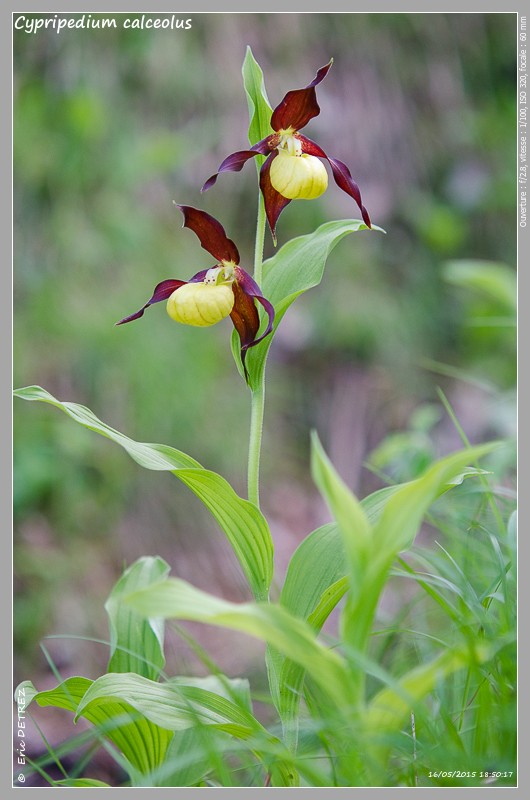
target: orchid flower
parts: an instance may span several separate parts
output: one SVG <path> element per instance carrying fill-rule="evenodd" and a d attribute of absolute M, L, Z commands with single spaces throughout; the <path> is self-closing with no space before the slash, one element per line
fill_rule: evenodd
<path fill-rule="evenodd" d="M 140 310 L 115 324 L 120 325 L 141 318 L 148 307 L 156 303 L 167 300 L 167 314 L 178 323 L 201 327 L 210 326 L 230 316 L 241 341 L 241 359 L 247 380 L 248 376 L 245 364 L 246 351 L 260 342 L 271 333 L 274 319 L 274 309 L 271 303 L 263 297 L 259 286 L 249 274 L 239 266 L 240 258 L 236 245 L 228 238 L 222 225 L 214 218 L 205 212 L 189 206 L 178 205 L 184 216 L 184 227 L 190 228 L 198 237 L 202 247 L 218 261 L 215 266 L 197 273 L 188 281 L 173 279 L 163 281 L 156 286 L 152 296 Z M 268 317 L 268 324 L 263 334 L 257 337 L 260 321 L 256 301 L 264 307 Z"/>
<path fill-rule="evenodd" d="M 328 64 L 319 69 L 314 79 L 307 87 L 288 92 L 272 114 L 270 124 L 274 132 L 247 150 L 237 151 L 225 158 L 217 172 L 208 179 L 202 188 L 204 192 L 214 185 L 220 172 L 240 171 L 248 160 L 258 155 L 269 155 L 260 170 L 260 187 L 263 195 L 267 217 L 273 238 L 276 243 L 276 223 L 281 212 L 294 199 L 316 199 L 326 190 L 328 183 L 327 171 L 319 158 L 328 161 L 336 184 L 357 202 L 366 226 L 371 227 L 370 217 L 362 202 L 360 191 L 347 166 L 342 162 L 327 155 L 321 147 L 298 131 L 313 118 L 319 115 L 320 109 L 316 99 L 316 86 L 325 78 L 332 64 L 332 59 Z"/>

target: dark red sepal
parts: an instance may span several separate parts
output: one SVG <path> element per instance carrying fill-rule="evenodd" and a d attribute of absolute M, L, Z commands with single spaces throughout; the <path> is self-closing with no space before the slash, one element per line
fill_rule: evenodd
<path fill-rule="evenodd" d="M 274 309 L 271 303 L 263 297 L 259 286 L 247 272 L 238 267 L 235 271 L 236 279 L 232 285 L 235 298 L 234 306 L 230 316 L 239 336 L 241 344 L 241 359 L 244 369 L 245 377 L 248 383 L 248 373 L 245 363 L 246 354 L 247 350 L 262 341 L 272 330 L 274 319 Z M 265 331 L 260 337 L 256 338 L 260 325 L 260 321 L 255 299 L 262 304 L 268 314 L 268 323 Z"/>
<path fill-rule="evenodd" d="M 272 149 L 269 143 L 272 135 L 259 142 L 250 149 L 235 152 L 226 157 L 220 166 L 217 172 L 208 179 L 202 187 L 201 192 L 205 192 L 214 185 L 219 174 L 223 172 L 234 171 L 240 171 L 248 160 L 258 155 L 267 155 Z"/>
<path fill-rule="evenodd" d="M 182 212 L 184 216 L 184 227 L 190 228 L 198 237 L 202 247 L 213 256 L 216 260 L 231 262 L 238 264 L 240 260 L 239 254 L 236 246 L 233 241 L 228 238 L 223 227 L 215 218 L 203 211 L 189 206 L 181 205 L 174 203 Z"/>
<path fill-rule="evenodd" d="M 328 161 L 332 169 L 335 182 L 340 188 L 354 199 L 359 207 L 364 221 L 368 228 L 372 228 L 370 217 L 367 210 L 364 206 L 361 199 L 361 194 L 358 186 L 352 177 L 349 168 L 342 162 L 337 159 L 328 157 Z"/>
<path fill-rule="evenodd" d="M 239 267 L 235 270 L 237 283 L 242 287 L 245 293 L 249 296 L 256 299 L 264 308 L 268 316 L 268 323 L 266 329 L 262 335 L 244 346 L 244 350 L 256 345 L 259 343 L 271 333 L 273 327 L 275 312 L 273 305 L 263 296 L 260 287 L 256 282 L 246 271 Z"/>
<path fill-rule="evenodd" d="M 175 290 L 188 283 L 195 282 L 199 282 L 203 280 L 209 270 L 202 270 L 191 278 L 190 281 L 185 281 L 173 279 L 169 279 L 161 282 L 155 288 L 152 296 L 148 302 L 137 312 L 121 320 L 114 324 L 121 325 L 142 317 L 146 309 L 150 306 L 154 304 L 168 299 Z"/>
<path fill-rule="evenodd" d="M 234 305 L 230 316 L 239 336 L 241 344 L 241 349 L 240 353 L 246 379 L 248 384 L 248 372 L 245 363 L 246 351 L 253 341 L 259 327 L 259 315 L 253 298 L 246 294 L 241 286 L 240 287 L 235 280 L 232 287 L 235 298 Z"/>
<path fill-rule="evenodd" d="M 276 231 L 276 224 L 280 214 L 283 210 L 291 201 L 291 200 L 282 196 L 272 185 L 270 179 L 270 169 L 272 161 L 278 154 L 276 150 L 267 158 L 260 171 L 260 188 L 264 199 L 266 215 L 275 246 L 277 242 Z"/>
<path fill-rule="evenodd" d="M 300 134 L 295 137 L 302 143 L 302 151 L 307 154 L 315 156 L 327 160 L 331 168 L 335 182 L 341 189 L 355 200 L 362 214 L 363 220 L 368 227 L 371 228 L 371 221 L 367 209 L 363 206 L 360 190 L 357 184 L 353 179 L 347 165 L 337 159 L 329 157 L 315 142 Z"/>
<path fill-rule="evenodd" d="M 315 87 L 324 79 L 332 65 L 333 59 L 328 64 L 318 70 L 314 80 L 305 88 L 288 92 L 280 103 L 274 110 L 271 119 L 271 126 L 274 131 L 285 130 L 289 128 L 296 130 L 303 128 L 309 121 L 320 113 L 320 108 L 317 102 Z"/>

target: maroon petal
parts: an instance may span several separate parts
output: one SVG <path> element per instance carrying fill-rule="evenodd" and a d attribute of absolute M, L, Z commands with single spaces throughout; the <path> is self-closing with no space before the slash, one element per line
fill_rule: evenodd
<path fill-rule="evenodd" d="M 305 88 L 288 92 L 280 103 L 274 110 L 271 119 L 271 126 L 275 132 L 291 128 L 298 130 L 305 126 L 309 121 L 320 113 L 320 108 L 317 102 L 315 88 L 326 76 L 333 62 L 333 58 L 328 64 L 319 69 L 314 80 Z"/>
<path fill-rule="evenodd" d="M 239 336 L 241 344 L 241 359 L 247 381 L 248 381 L 248 374 L 245 363 L 245 359 L 247 350 L 262 341 L 272 330 L 274 318 L 274 309 L 271 303 L 264 298 L 258 285 L 242 268 L 236 268 L 236 279 L 232 285 L 235 298 L 234 306 L 230 316 Z M 260 325 L 260 320 L 255 301 L 259 301 L 267 311 L 268 317 L 268 322 L 266 330 L 260 337 L 256 338 Z"/>
<path fill-rule="evenodd" d="M 343 162 L 328 156 L 323 149 L 319 147 L 316 143 L 304 136 L 299 134 L 296 138 L 302 143 L 302 151 L 307 154 L 315 156 L 327 160 L 331 167 L 335 183 L 345 192 L 355 200 L 361 211 L 363 220 L 368 227 L 371 228 L 371 222 L 368 212 L 362 202 L 360 190 L 357 184 L 352 177 L 349 169 Z"/>
<path fill-rule="evenodd" d="M 116 325 L 127 323 L 143 316 L 145 310 L 150 306 L 154 304 L 168 299 L 174 291 L 187 283 L 196 282 L 203 280 L 208 270 L 202 270 L 191 278 L 189 282 L 174 279 L 170 279 L 163 281 L 156 286 L 152 296 L 148 302 L 137 312 L 117 322 Z"/>
<path fill-rule="evenodd" d="M 222 225 L 213 217 L 205 212 L 189 206 L 175 204 L 182 212 L 184 216 L 184 223 L 183 227 L 188 227 L 197 235 L 203 248 L 219 261 L 233 262 L 234 264 L 238 264 L 240 260 L 239 254 L 236 246 L 233 241 L 228 238 Z"/>
<path fill-rule="evenodd" d="M 234 281 L 232 285 L 235 299 L 234 305 L 230 316 L 239 336 L 241 344 L 241 359 L 245 373 L 245 377 L 248 383 L 248 374 L 245 363 L 245 359 L 247 348 L 253 343 L 260 324 L 258 311 L 253 298 L 246 294 L 242 287 L 238 285 L 237 281 Z"/>
<path fill-rule="evenodd" d="M 130 322 L 143 316 L 145 310 L 153 304 L 168 299 L 172 293 L 186 283 L 185 281 L 169 279 L 160 283 L 156 286 L 152 296 L 148 302 L 137 312 L 117 322 L 116 325 L 119 325 Z"/>
<path fill-rule="evenodd" d="M 260 187 L 264 198 L 266 215 L 275 246 L 277 242 L 276 231 L 276 224 L 280 214 L 283 210 L 291 201 L 291 200 L 282 196 L 272 185 L 270 179 L 270 169 L 272 161 L 279 153 L 276 151 L 267 158 L 260 171 Z"/>
<path fill-rule="evenodd" d="M 262 335 L 258 338 L 245 345 L 243 349 L 247 349 L 259 343 L 271 333 L 273 327 L 275 312 L 273 305 L 262 295 L 260 287 L 252 277 L 244 270 L 238 266 L 235 271 L 238 284 L 248 296 L 255 298 L 264 307 L 268 317 L 268 323 L 266 329 Z"/>
<path fill-rule="evenodd" d="M 258 155 L 266 155 L 273 149 L 269 143 L 272 137 L 267 137 L 259 142 L 248 150 L 237 151 L 228 156 L 221 164 L 217 172 L 208 179 L 202 187 L 201 192 L 206 191 L 214 185 L 220 173 L 230 171 L 236 172 L 241 170 L 246 162 L 250 159 Z"/>

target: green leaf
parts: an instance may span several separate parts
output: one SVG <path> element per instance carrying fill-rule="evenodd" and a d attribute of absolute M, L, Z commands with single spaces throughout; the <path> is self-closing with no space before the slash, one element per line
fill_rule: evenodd
<path fill-rule="evenodd" d="M 213 739 L 217 731 L 204 728 L 191 728 L 175 732 L 167 753 L 165 762 L 157 774 L 157 786 L 181 787 L 192 786 L 200 782 L 212 769 L 205 746 L 206 740 L 208 740 L 208 747 L 216 747 L 215 740 L 210 743 L 209 739 Z"/>
<path fill-rule="evenodd" d="M 131 673 L 110 673 L 93 682 L 85 678 L 71 678 L 49 692 L 38 692 L 29 681 L 18 686 L 17 693 L 22 692 L 28 704 L 34 699 L 42 706 L 53 706 L 73 711 L 76 720 L 82 716 L 93 724 L 119 748 L 131 765 L 131 775 L 135 783 L 145 785 L 150 781 L 155 785 L 165 785 L 169 774 L 175 778 L 175 768 L 166 762 L 179 744 L 173 743 L 174 731 L 188 731 L 198 725 L 214 726 L 244 740 L 257 736 L 280 747 L 280 743 L 265 730 L 251 713 L 249 681 L 216 676 L 201 678 L 176 677 L 162 684 Z M 296 784 L 296 772 L 289 761 L 273 767 L 278 785 L 287 785 L 294 779 Z M 197 763 L 192 761 L 187 774 L 191 777 L 197 774 Z M 179 737 L 180 745 L 185 739 Z"/>
<path fill-rule="evenodd" d="M 325 453 L 315 432 L 312 436 L 311 467 L 313 478 L 320 492 L 326 501 L 337 523 L 342 537 L 348 571 L 347 577 L 348 589 L 345 605 L 341 614 L 340 623 L 341 639 L 350 646 L 359 647 L 359 628 L 358 624 L 359 606 L 369 604 L 378 597 L 376 586 L 367 585 L 365 581 L 373 548 L 372 528 L 360 503 L 341 479 Z M 361 702 L 363 676 L 358 668 L 354 668 L 354 684 L 357 702 Z"/>
<path fill-rule="evenodd" d="M 155 618 L 146 619 L 127 606 L 121 603 L 121 596 L 155 583 L 169 575 L 170 567 L 164 560 L 158 557 L 144 557 L 137 561 L 127 569 L 115 585 L 105 605 L 109 621 L 111 648 L 111 655 L 107 671 L 118 673 L 133 672 L 156 681 L 166 661 L 163 650 L 164 640 L 164 621 Z"/>
<path fill-rule="evenodd" d="M 360 231 L 369 231 L 364 222 L 357 220 L 343 220 L 325 223 L 311 234 L 295 238 L 287 243 L 271 258 L 264 262 L 262 288 L 263 294 L 275 307 L 275 319 L 273 331 L 263 342 L 248 350 L 246 360 L 251 388 L 256 388 L 261 381 L 265 362 L 273 337 L 286 311 L 296 298 L 306 291 L 316 286 L 321 282 L 327 258 L 336 245 L 348 234 Z M 373 225 L 372 231 L 385 231 Z"/>
<path fill-rule="evenodd" d="M 502 444 L 498 442 L 492 442 L 458 451 L 439 460 L 429 467 L 424 474 L 417 479 L 402 485 L 388 497 L 377 523 L 374 527 L 373 540 L 374 550 L 372 564 L 376 566 L 382 563 L 392 562 L 395 556 L 411 546 L 424 516 L 431 505 L 442 493 L 452 486 L 460 484 L 467 476 L 482 474 L 467 465 L 490 453 Z"/>
<path fill-rule="evenodd" d="M 345 583 L 347 568 L 343 540 L 336 522 L 331 522 L 322 526 L 307 536 L 294 552 L 288 567 L 279 603 L 296 616 L 307 620 L 318 631 L 346 590 Z M 375 524 L 379 519 L 388 500 L 408 483 L 383 488 L 369 495 L 359 503 L 370 525 Z M 465 479 L 491 473 L 485 470 L 473 467 L 467 467 L 440 488 L 439 494 L 443 494 L 455 486 L 460 485 Z"/>
<path fill-rule="evenodd" d="M 227 694 L 225 685 L 217 677 L 191 678 L 179 677 L 160 683 L 133 673 L 108 673 L 95 680 L 86 692 L 78 706 L 76 717 L 83 716 L 95 709 L 117 701 L 128 704 L 152 723 L 167 730 L 182 730 L 199 725 L 214 725 L 240 738 L 248 738 L 254 730 L 259 729 L 259 724 L 244 706 L 236 704 Z M 231 683 L 230 679 L 226 679 L 227 684 Z"/>
<path fill-rule="evenodd" d="M 341 616 L 341 637 L 349 647 L 353 680 L 357 701 L 361 701 L 365 677 L 358 656 L 366 650 L 378 601 L 386 582 L 391 565 L 398 554 L 411 546 L 426 512 L 437 497 L 451 486 L 462 482 L 468 474 L 477 474 L 466 465 L 497 448 L 499 443 L 491 443 L 459 451 L 436 462 L 418 479 L 396 487 L 390 487 L 374 495 L 368 505 L 374 522 L 370 524 L 364 510 L 353 495 L 342 482 L 318 444 L 314 439 L 312 455 L 313 474 L 319 488 L 330 506 L 342 533 L 349 564 L 349 589 Z"/>
<path fill-rule="evenodd" d="M 501 263 L 479 260 L 457 260 L 446 262 L 443 269 L 443 276 L 446 281 L 456 286 L 469 288 L 484 295 L 493 300 L 499 305 L 515 314 L 517 306 L 517 284 L 515 271 L 505 264 Z"/>
<path fill-rule="evenodd" d="M 342 536 L 337 523 L 328 523 L 310 534 L 298 547 L 291 559 L 279 602 L 293 614 L 307 620 L 316 630 L 320 629 L 348 588 L 348 571 Z M 283 725 L 285 742 L 294 751 L 297 745 L 298 724 L 297 720 L 305 673 L 304 667 L 285 658 L 277 651 L 269 647 L 266 655 L 272 696 Z M 360 504 L 371 526 L 378 521 L 388 500 L 406 484 L 400 484 L 379 490 L 363 499 Z M 484 474 L 484 470 L 468 467 L 441 487 L 440 494 L 461 483 L 466 479 Z M 323 467 L 329 463 L 326 457 L 319 467 Z M 337 491 L 343 492 L 345 488 L 343 484 Z M 346 498 L 345 508 L 350 503 Z M 327 480 L 334 480 L 329 474 Z"/>
<path fill-rule="evenodd" d="M 312 434 L 311 467 L 313 478 L 320 492 L 326 501 L 337 523 L 342 536 L 344 549 L 350 570 L 350 595 L 356 595 L 364 574 L 371 548 L 371 528 L 365 513 L 360 503 L 339 476 L 324 451 L 316 433 Z"/>
<path fill-rule="evenodd" d="M 372 776 L 375 785 L 387 771 L 390 735 L 399 731 L 404 723 L 410 718 L 411 712 L 418 710 L 418 706 L 435 688 L 438 683 L 452 674 L 462 669 L 477 669 L 491 659 L 495 654 L 511 640 L 508 638 L 496 640 L 495 644 L 482 642 L 453 648 L 442 653 L 430 662 L 412 669 L 392 685 L 386 687 L 377 693 L 370 702 L 361 720 L 362 729 L 367 741 L 371 742 L 370 749 L 371 758 L 368 766 L 375 767 L 379 761 L 381 774 Z"/>
<path fill-rule="evenodd" d="M 411 481 L 382 488 L 369 495 L 361 501 L 361 505 L 371 524 L 374 525 L 379 519 L 386 505 L 391 497 L 413 482 Z M 491 474 L 489 471 L 474 467 L 465 467 L 460 473 L 456 474 L 445 483 L 438 488 L 437 498 L 451 489 L 463 483 L 466 479 Z"/>
<path fill-rule="evenodd" d="M 175 732 L 167 752 L 165 762 L 157 771 L 157 786 L 166 786 L 177 787 L 193 786 L 200 782 L 213 769 L 211 755 L 212 751 L 220 751 L 224 742 L 220 741 L 222 736 L 229 741 L 228 737 L 210 726 L 191 728 Z"/>
<path fill-rule="evenodd" d="M 304 539 L 295 551 L 290 561 L 279 601 L 282 606 L 295 616 L 308 620 L 313 620 L 313 627 L 318 631 L 325 620 L 319 609 L 328 606 L 329 601 L 326 596 L 332 587 L 344 577 L 345 570 L 344 547 L 336 523 L 329 523 L 315 530 Z"/>
<path fill-rule="evenodd" d="M 81 425 L 112 440 L 124 448 L 136 462 L 147 469 L 171 472 L 194 492 L 214 516 L 227 537 L 237 557 L 255 598 L 259 600 L 267 598 L 273 572 L 273 545 L 268 525 L 264 517 L 255 505 L 239 497 L 225 479 L 213 472 L 203 469 L 200 464 L 189 456 L 169 446 L 136 442 L 102 422 L 86 407 L 73 403 L 59 401 L 45 390 L 36 385 L 15 390 L 14 395 L 26 400 L 50 403 L 63 411 Z"/>
<path fill-rule="evenodd" d="M 236 604 L 215 597 L 199 590 L 182 580 L 170 578 L 147 589 L 136 592 L 123 600 L 147 616 L 160 616 L 201 622 L 244 632 L 271 645 L 295 662 L 302 664 L 340 709 L 348 700 L 348 681 L 344 663 L 338 655 L 322 646 L 316 639 L 314 631 L 307 624 L 293 616 L 282 607 L 263 603 L 250 603 Z"/>
<path fill-rule="evenodd" d="M 173 731 L 179 731 L 206 726 L 225 732 L 246 743 L 274 774 L 276 785 L 292 785 L 296 778 L 289 754 L 282 748 L 281 743 L 262 726 L 247 708 L 249 700 L 248 681 L 215 676 L 204 678 L 177 677 L 162 684 L 134 674 L 106 674 L 95 681 L 88 689 L 78 707 L 77 716 L 87 716 L 100 709 L 113 708 L 116 704 L 129 706 L 155 726 Z M 268 763 L 267 748 L 262 746 L 273 743 L 277 754 L 284 755 L 284 762 Z"/>
<path fill-rule="evenodd" d="M 343 542 L 337 527 L 333 522 L 316 529 L 298 546 L 290 561 L 279 601 L 281 605 L 293 615 L 307 621 L 318 632 L 347 589 L 347 581 L 344 576 L 345 571 Z M 286 658 L 274 648 L 268 647 L 267 661 L 272 698 L 282 721 L 285 742 L 294 751 L 297 745 L 298 729 L 297 718 L 305 672 L 305 667 Z"/>
<path fill-rule="evenodd" d="M 104 705 L 94 706 L 80 713 L 79 708 L 84 705 L 84 697 L 93 685 L 92 681 L 83 677 L 74 677 L 68 679 L 50 691 L 38 692 L 29 681 L 22 684 L 29 702 L 34 699 L 40 706 L 51 706 L 68 710 L 76 714 L 76 719 L 81 715 L 91 723 L 118 747 L 132 767 L 130 771 L 133 782 L 136 782 L 135 770 L 141 775 L 150 775 L 164 760 L 166 752 L 173 735 L 171 731 L 165 730 L 144 717 L 129 703 L 115 700 Z"/>
<path fill-rule="evenodd" d="M 211 675 L 204 677 L 191 677 L 187 676 L 183 677 L 177 676 L 170 679 L 170 683 L 179 686 L 196 687 L 202 690 L 211 692 L 226 699 L 234 702 L 247 713 L 252 714 L 252 705 L 249 680 L 240 678 L 230 678 L 220 673 L 219 674 Z"/>
<path fill-rule="evenodd" d="M 247 48 L 242 70 L 245 91 L 247 98 L 250 122 L 248 134 L 250 145 L 253 146 L 273 132 L 270 124 L 272 109 L 269 103 L 264 83 L 263 72 L 254 57 L 251 49 L 249 45 Z"/>
<path fill-rule="evenodd" d="M 85 778 L 69 778 L 54 782 L 54 785 L 66 787 L 87 788 L 112 788 L 109 784 L 95 779 Z"/>

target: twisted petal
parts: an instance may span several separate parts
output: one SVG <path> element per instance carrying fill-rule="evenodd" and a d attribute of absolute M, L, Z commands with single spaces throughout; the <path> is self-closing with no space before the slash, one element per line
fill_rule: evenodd
<path fill-rule="evenodd" d="M 145 310 L 150 306 L 154 304 L 168 299 L 174 291 L 187 283 L 198 282 L 202 281 L 209 270 L 203 270 L 192 277 L 189 281 L 185 281 L 173 279 L 169 279 L 161 282 L 155 288 L 152 296 L 148 302 L 138 311 L 134 314 L 130 315 L 116 323 L 117 326 L 137 319 L 143 316 Z"/>
<path fill-rule="evenodd" d="M 303 128 L 309 121 L 320 113 L 320 108 L 317 102 L 315 88 L 326 76 L 333 63 L 333 58 L 329 63 L 318 70 L 314 80 L 305 88 L 288 92 L 280 103 L 274 110 L 271 119 L 271 127 L 276 131 L 285 130 L 289 128 L 296 130 Z"/>
<path fill-rule="evenodd" d="M 245 362 L 245 358 L 247 350 L 262 341 L 272 330 L 274 319 L 274 309 L 271 303 L 262 296 L 260 287 L 248 273 L 238 266 L 236 272 L 236 279 L 232 285 L 235 298 L 234 306 L 230 316 L 239 336 L 241 343 L 241 356 L 246 378 L 248 378 Z M 256 338 L 260 325 L 260 320 L 255 301 L 256 299 L 266 310 L 268 317 L 268 323 L 265 331 L 260 337 Z"/>
<path fill-rule="evenodd" d="M 258 155 L 267 155 L 272 149 L 270 142 L 275 137 L 267 137 L 259 142 L 250 149 L 235 152 L 226 157 L 219 167 L 218 172 L 211 176 L 202 187 L 201 192 L 206 191 L 214 185 L 220 173 L 230 171 L 240 171 L 246 162 L 250 159 Z"/>
<path fill-rule="evenodd" d="M 368 227 L 371 228 L 371 221 L 367 210 L 364 206 L 362 202 L 360 190 L 357 184 L 352 177 L 349 168 L 342 162 L 327 155 L 323 149 L 318 146 L 315 142 L 300 134 L 295 137 L 302 143 L 302 151 L 307 154 L 319 157 L 328 161 L 331 167 L 335 182 L 341 189 L 355 200 L 362 214 L 363 220 Z"/>
<path fill-rule="evenodd" d="M 272 185 L 270 179 L 270 169 L 273 159 L 277 157 L 278 153 L 276 150 L 267 159 L 263 165 L 260 172 L 260 187 L 264 199 L 266 214 L 273 239 L 275 245 L 277 241 L 276 232 L 276 224 L 280 214 L 287 205 L 291 202 L 290 199 L 283 197 Z"/>
<path fill-rule="evenodd" d="M 264 307 L 268 317 L 268 322 L 265 332 L 258 338 L 253 340 L 244 346 L 244 350 L 259 343 L 271 333 L 273 326 L 275 313 L 273 305 L 262 295 L 260 287 L 252 277 L 239 266 L 236 270 L 236 278 L 239 285 L 247 295 L 255 299 Z"/>
<path fill-rule="evenodd" d="M 216 260 L 231 262 L 238 265 L 240 259 L 239 254 L 236 246 L 233 241 L 228 238 L 223 227 L 215 218 L 203 211 L 189 206 L 175 204 L 182 212 L 184 216 L 184 227 L 190 228 L 198 237 L 202 247 L 213 256 Z"/>

